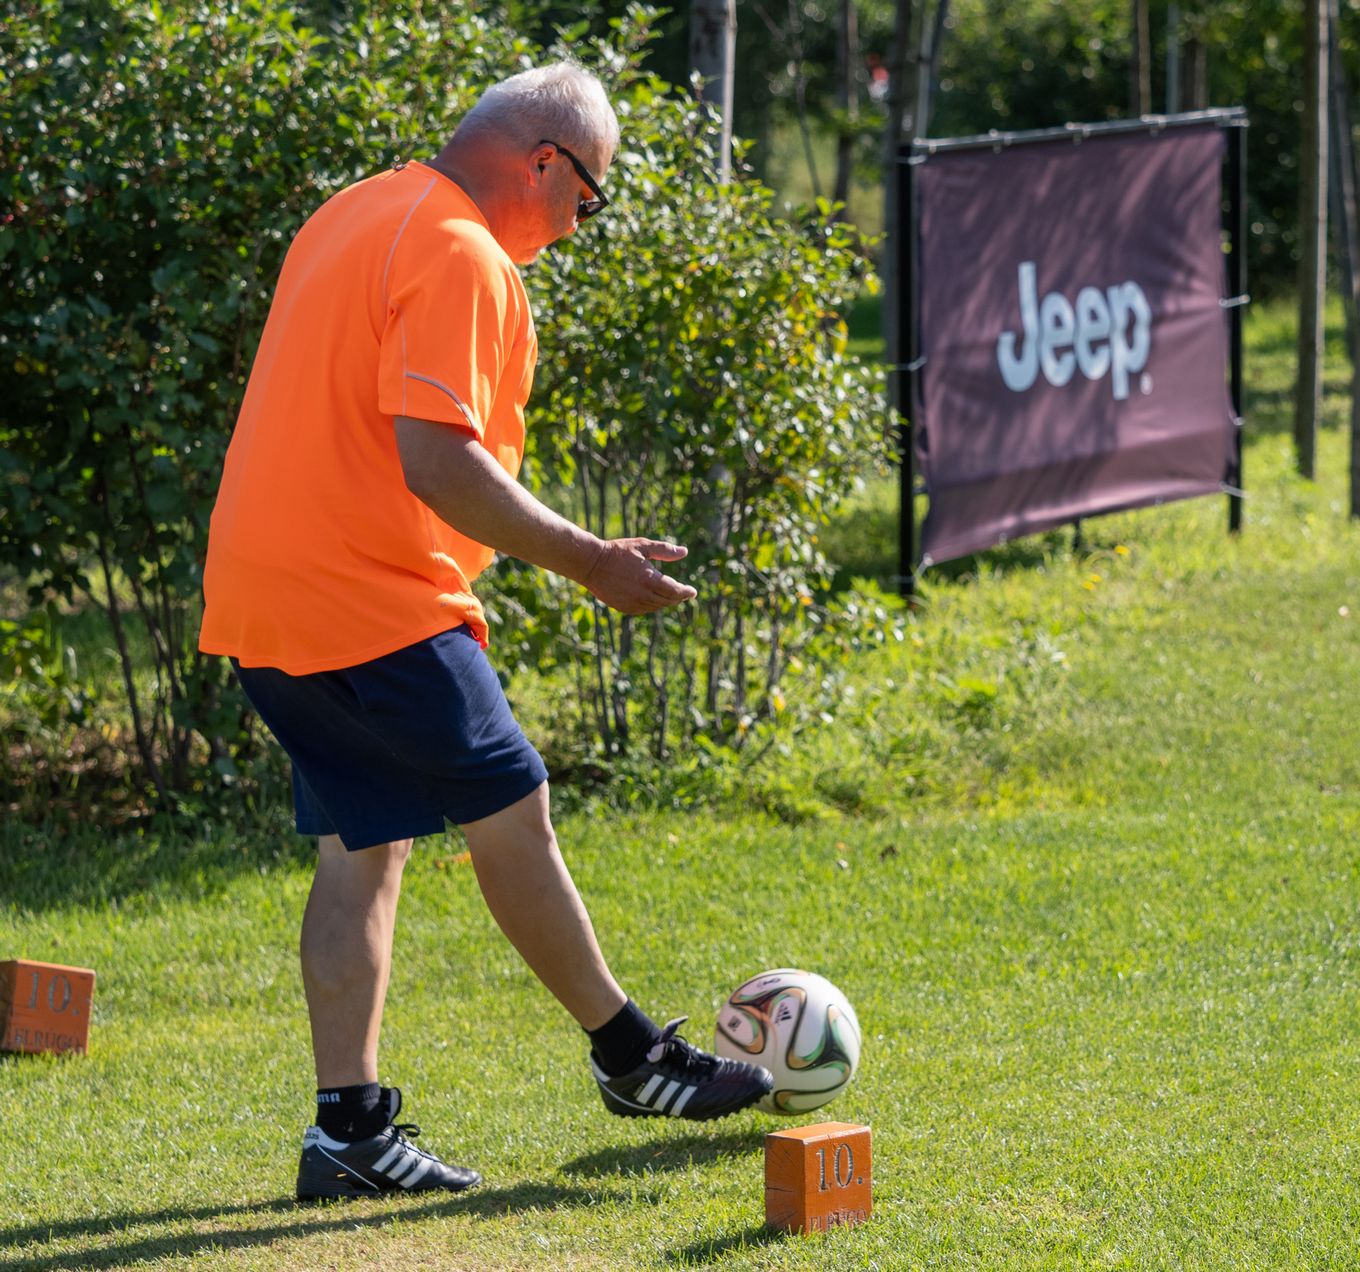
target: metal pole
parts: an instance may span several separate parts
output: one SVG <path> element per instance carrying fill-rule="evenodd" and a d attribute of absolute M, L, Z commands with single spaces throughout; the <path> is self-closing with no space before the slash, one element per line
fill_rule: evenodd
<path fill-rule="evenodd" d="M 1246 120 L 1242 119 L 1228 126 L 1228 202 L 1225 217 L 1232 247 L 1227 262 L 1229 290 L 1233 299 L 1246 296 L 1247 201 L 1246 196 Z M 1229 483 L 1234 492 L 1229 494 L 1229 531 L 1235 534 L 1241 532 L 1243 509 L 1243 435 L 1245 426 L 1243 395 L 1243 303 L 1236 303 L 1230 311 L 1230 393 L 1236 427 Z"/>
<path fill-rule="evenodd" d="M 915 591 L 916 555 L 914 436 L 916 417 L 916 371 L 912 369 L 918 356 L 917 306 L 918 292 L 917 232 L 913 166 L 909 144 L 899 148 L 897 169 L 898 191 L 898 222 L 895 228 L 898 238 L 898 346 L 892 355 L 896 368 L 897 401 L 900 423 L 899 592 L 908 602 L 914 599 Z"/>

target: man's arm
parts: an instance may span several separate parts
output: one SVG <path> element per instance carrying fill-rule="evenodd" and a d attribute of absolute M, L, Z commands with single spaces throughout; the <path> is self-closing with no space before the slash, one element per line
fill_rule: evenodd
<path fill-rule="evenodd" d="M 579 582 L 603 602 L 626 614 L 650 613 L 694 598 L 696 590 L 662 574 L 649 561 L 676 561 L 688 554 L 685 547 L 646 539 L 602 540 L 552 511 L 516 482 L 470 432 L 454 426 L 400 415 L 395 420 L 396 441 L 408 489 L 448 525 L 473 540 Z"/>

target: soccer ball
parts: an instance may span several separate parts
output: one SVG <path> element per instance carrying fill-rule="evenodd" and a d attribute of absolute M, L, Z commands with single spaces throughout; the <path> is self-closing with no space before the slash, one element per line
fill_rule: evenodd
<path fill-rule="evenodd" d="M 773 1090 L 757 1106 L 771 1113 L 797 1114 L 821 1107 L 849 1083 L 858 1065 L 862 1034 L 854 1011 L 845 996 L 825 977 L 797 969 L 776 969 L 749 979 L 731 993 L 718 1014 L 715 1051 L 721 1056 L 765 1066 L 775 1077 Z"/>

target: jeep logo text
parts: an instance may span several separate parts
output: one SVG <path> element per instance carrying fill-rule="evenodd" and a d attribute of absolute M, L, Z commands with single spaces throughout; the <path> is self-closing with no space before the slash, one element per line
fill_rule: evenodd
<path fill-rule="evenodd" d="M 1142 371 L 1149 357 L 1151 338 L 1151 309 L 1141 288 L 1132 280 L 1104 289 L 1088 286 L 1078 292 L 1075 305 L 1059 292 L 1050 292 L 1038 300 L 1036 264 L 1030 260 L 1019 265 L 1018 278 L 1023 345 L 1017 353 L 1017 335 L 1008 329 L 997 340 L 997 360 L 1005 385 L 1016 393 L 1028 390 L 1035 382 L 1040 368 L 1051 386 L 1064 387 L 1079 367 L 1086 379 L 1097 380 L 1110 373 L 1113 399 L 1121 401 L 1128 397 L 1130 374 Z"/>

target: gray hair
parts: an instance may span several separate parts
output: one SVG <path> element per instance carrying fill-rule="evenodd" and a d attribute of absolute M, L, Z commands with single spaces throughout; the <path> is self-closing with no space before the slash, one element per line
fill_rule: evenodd
<path fill-rule="evenodd" d="M 489 132 L 529 148 L 541 139 L 559 142 L 569 148 L 603 142 L 611 153 L 617 148 L 620 135 L 618 122 L 599 79 L 575 63 L 563 61 L 516 74 L 488 88 L 459 124 L 455 134 L 481 135 Z"/>

